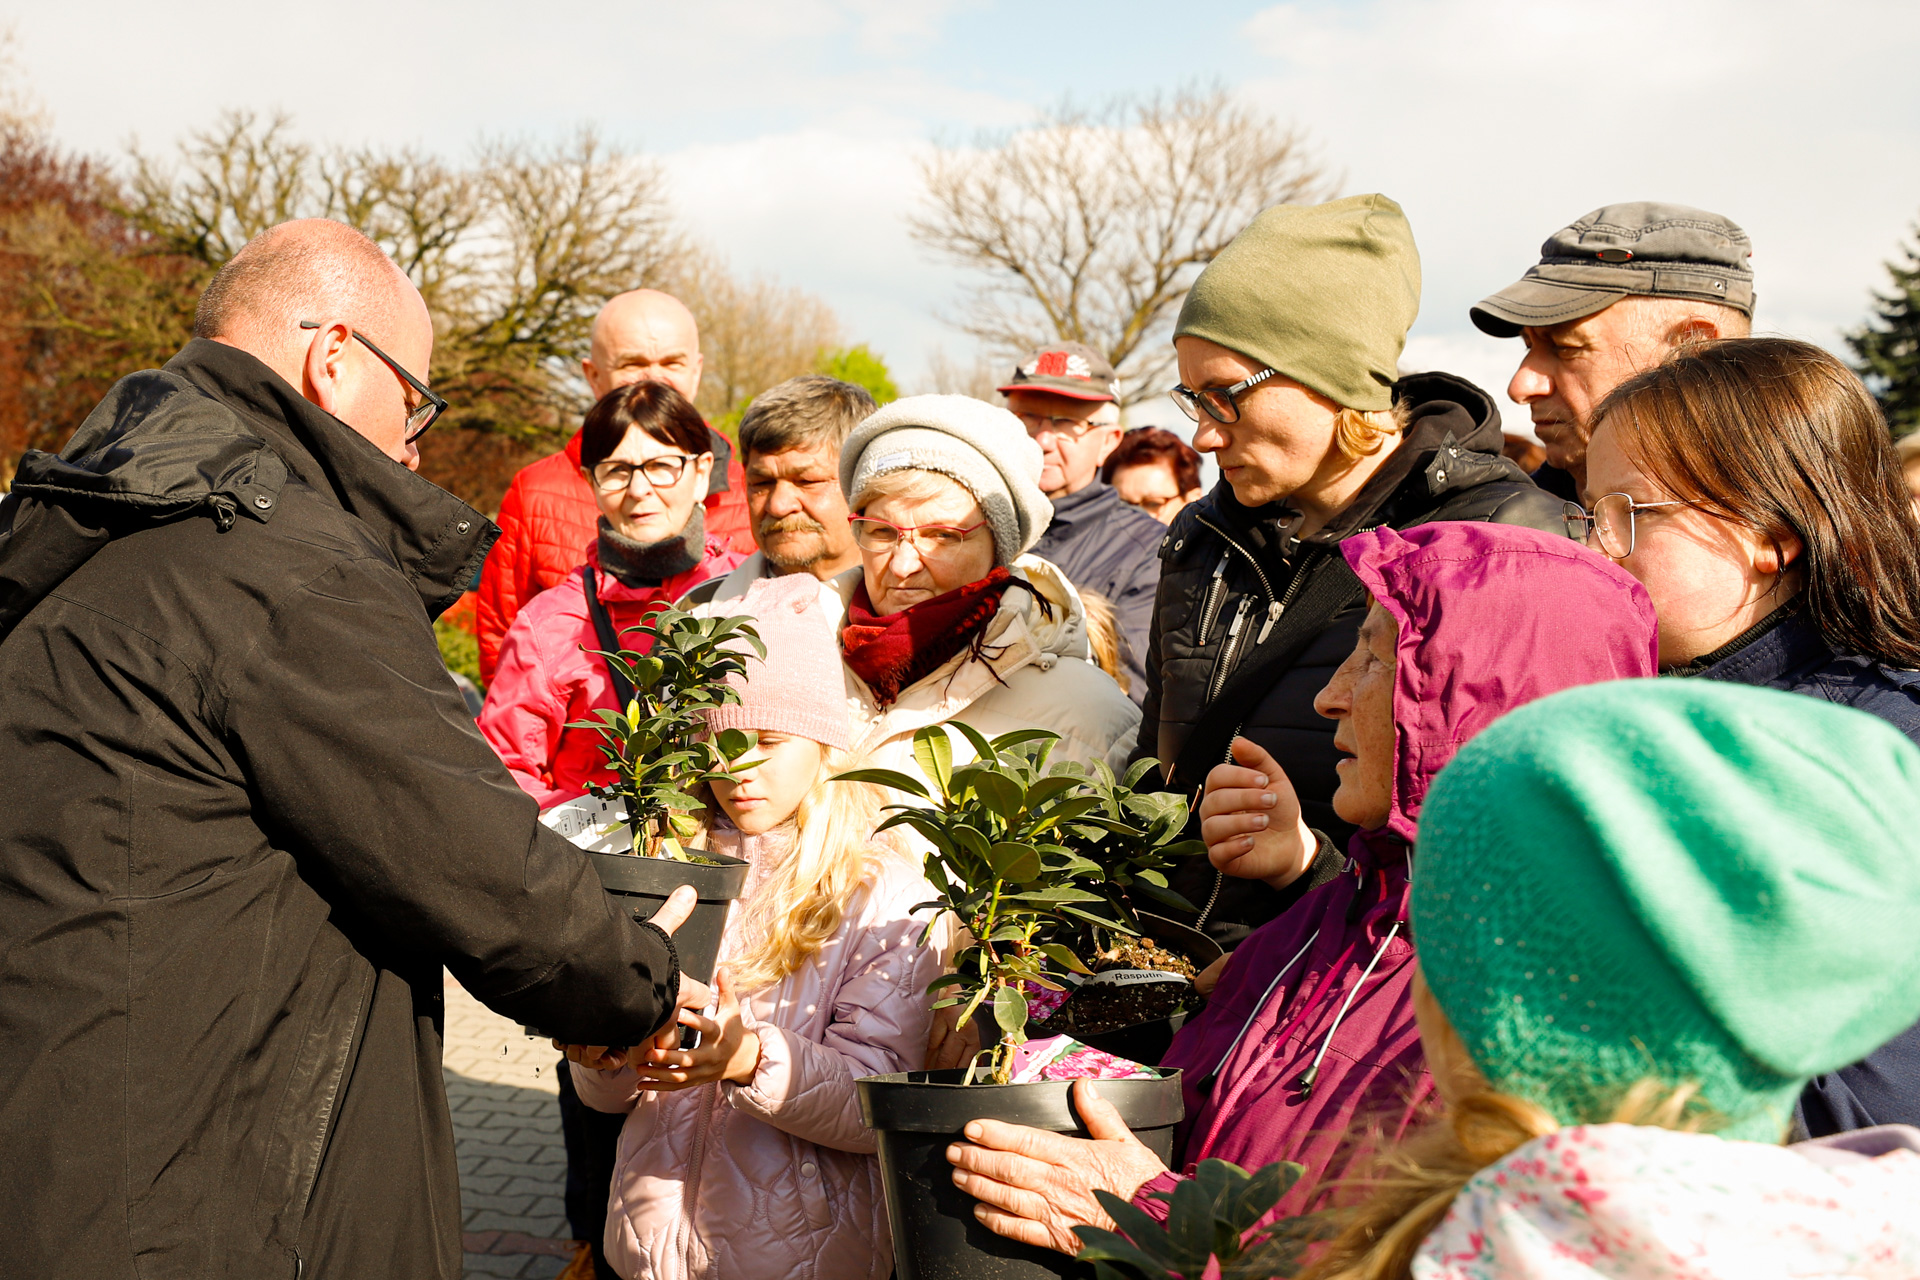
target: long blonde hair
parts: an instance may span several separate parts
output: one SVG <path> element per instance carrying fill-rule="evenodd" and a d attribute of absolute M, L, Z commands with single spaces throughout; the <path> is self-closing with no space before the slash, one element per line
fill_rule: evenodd
<path fill-rule="evenodd" d="M 1424 1240 L 1440 1223 L 1469 1179 L 1527 1142 L 1558 1131 L 1562 1125 L 1538 1104 L 1485 1088 L 1450 1106 L 1448 1113 L 1376 1159 L 1370 1172 L 1343 1184 L 1370 1193 L 1354 1209 L 1336 1212 L 1343 1229 L 1323 1254 L 1301 1273 L 1299 1280 L 1411 1280 L 1411 1262 Z M 1694 1085 L 1674 1088 L 1651 1078 L 1630 1087 L 1613 1110 L 1608 1122 L 1637 1124 L 1688 1132 L 1711 1130 L 1719 1118 L 1701 1103 Z"/>
<path fill-rule="evenodd" d="M 754 991 L 775 984 L 813 957 L 839 931 L 849 905 L 872 871 L 875 857 L 891 854 L 892 847 L 873 835 L 884 799 L 879 789 L 868 784 L 832 781 L 833 776 L 857 765 L 849 753 L 822 746 L 819 773 L 790 821 L 794 828 L 793 841 L 749 900 L 742 903 L 742 950 L 726 964 L 740 991 Z"/>

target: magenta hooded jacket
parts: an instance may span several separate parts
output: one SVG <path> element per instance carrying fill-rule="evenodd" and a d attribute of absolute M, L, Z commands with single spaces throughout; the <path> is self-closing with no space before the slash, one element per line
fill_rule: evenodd
<path fill-rule="evenodd" d="M 1252 1169 L 1283 1159 L 1305 1164 L 1307 1173 L 1277 1208 L 1286 1214 L 1325 1206 L 1324 1184 L 1340 1175 L 1370 1130 L 1393 1139 L 1413 1120 L 1432 1094 L 1409 996 L 1416 952 L 1406 922 L 1415 819 L 1432 780 L 1465 741 L 1511 709 L 1571 686 L 1655 674 L 1657 641 L 1653 606 L 1638 582 L 1610 561 L 1570 540 L 1514 525 L 1446 522 L 1357 534 L 1341 543 L 1343 554 L 1371 595 L 1399 622 L 1394 697 L 1397 757 L 1389 822 L 1352 837 L 1349 868 L 1255 932 L 1234 951 L 1207 1006 L 1181 1029 L 1161 1064 L 1183 1071 L 1186 1113 L 1176 1147 L 1188 1175 L 1201 1160 L 1219 1158 Z M 1183 1176 L 1169 1173 L 1146 1184 L 1134 1198 L 1140 1208 L 1164 1220 L 1166 1203 L 1145 1198 Z"/>

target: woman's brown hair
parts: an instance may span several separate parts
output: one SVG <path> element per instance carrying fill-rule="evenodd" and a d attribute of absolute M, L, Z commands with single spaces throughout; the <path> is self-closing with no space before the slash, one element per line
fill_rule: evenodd
<path fill-rule="evenodd" d="M 1740 338 L 1686 346 L 1615 388 L 1594 412 L 1593 430 L 1612 424 L 1622 449 L 1640 469 L 1686 505 L 1751 530 L 1780 548 L 1789 534 L 1801 543 L 1805 584 L 1800 607 L 1830 646 L 1904 669 L 1920 669 L 1920 527 L 1880 409 L 1859 379 L 1830 353 L 1805 342 L 1779 338 Z"/>
<path fill-rule="evenodd" d="M 583 423 L 580 454 L 582 467 L 589 470 L 610 456 L 621 444 L 630 428 L 636 427 L 657 442 L 677 447 L 694 457 L 712 451 L 708 428 L 695 407 L 673 388 L 660 382 L 643 381 L 612 389 L 587 412 Z"/>

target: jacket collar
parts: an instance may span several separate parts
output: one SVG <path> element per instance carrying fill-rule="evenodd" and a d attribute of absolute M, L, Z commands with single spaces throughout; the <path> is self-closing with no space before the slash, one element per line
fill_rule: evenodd
<path fill-rule="evenodd" d="M 476 582 L 488 550 L 499 535 L 498 528 L 468 504 L 390 458 L 347 425 L 311 403 L 257 358 L 237 347 L 196 338 L 164 367 L 231 410 L 264 441 L 293 475 L 360 521 L 418 592 L 429 618 L 436 617 Z"/>
<path fill-rule="evenodd" d="M 1096 522 L 1105 518 L 1120 502 L 1117 492 L 1096 475 L 1091 483 L 1077 492 L 1058 498 L 1050 498 L 1054 513 L 1049 530 L 1069 528 L 1080 522 Z"/>
<path fill-rule="evenodd" d="M 1831 650 L 1816 628 L 1790 601 L 1717 650 L 1689 663 L 1666 669 L 1662 675 L 1697 676 L 1715 680 L 1752 685 L 1769 685 L 1810 662 L 1830 655 Z"/>

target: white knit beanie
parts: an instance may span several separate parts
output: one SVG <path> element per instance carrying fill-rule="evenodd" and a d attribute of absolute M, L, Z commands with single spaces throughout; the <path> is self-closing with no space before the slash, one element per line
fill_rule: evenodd
<path fill-rule="evenodd" d="M 1052 519 L 1053 507 L 1037 484 L 1043 465 L 1042 452 L 1012 412 L 963 395 L 923 395 L 893 401 L 864 420 L 849 435 L 840 454 L 840 480 L 850 503 L 874 477 L 899 470 L 924 470 L 948 476 L 972 494 L 985 515 L 994 540 L 996 565 L 1009 565 L 1039 540 Z"/>

